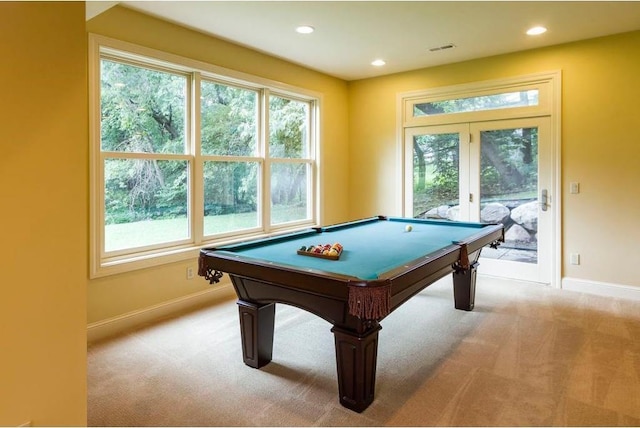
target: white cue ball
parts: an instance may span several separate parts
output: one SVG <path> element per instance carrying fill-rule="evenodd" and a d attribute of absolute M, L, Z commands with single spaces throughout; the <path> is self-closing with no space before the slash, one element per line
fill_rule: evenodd
<path fill-rule="evenodd" d="M 408 232 L 412 231 L 412 227 L 411 225 L 407 225 L 405 228 L 405 231 Z"/>

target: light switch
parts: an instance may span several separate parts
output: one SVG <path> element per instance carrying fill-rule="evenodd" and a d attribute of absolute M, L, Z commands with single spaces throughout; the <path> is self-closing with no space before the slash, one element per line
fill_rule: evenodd
<path fill-rule="evenodd" d="M 576 194 L 580 193 L 580 183 L 578 182 L 571 182 L 570 185 L 570 193 L 572 194 Z"/>

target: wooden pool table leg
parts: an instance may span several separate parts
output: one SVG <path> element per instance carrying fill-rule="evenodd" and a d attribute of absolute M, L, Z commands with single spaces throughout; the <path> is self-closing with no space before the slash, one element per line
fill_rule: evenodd
<path fill-rule="evenodd" d="M 243 357 L 244 363 L 254 368 L 259 368 L 270 362 L 272 358 L 275 314 L 275 303 L 261 305 L 240 300 L 238 302 L 240 322 Z"/>
<path fill-rule="evenodd" d="M 479 263 L 474 261 L 470 265 L 468 269 L 454 271 L 453 275 L 455 308 L 460 310 L 471 311 L 474 307 L 477 269 Z"/>
<path fill-rule="evenodd" d="M 333 326 L 331 331 L 334 333 L 336 354 L 339 394 L 340 403 L 344 406 L 357 412 L 361 412 L 367 408 L 374 399 L 378 341 L 378 333 L 381 327 L 377 323 L 372 328 L 361 334 Z"/>

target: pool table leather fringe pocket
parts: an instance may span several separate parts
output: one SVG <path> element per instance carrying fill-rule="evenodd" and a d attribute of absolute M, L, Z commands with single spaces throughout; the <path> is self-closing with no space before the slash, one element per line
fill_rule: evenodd
<path fill-rule="evenodd" d="M 360 285 L 357 283 L 348 283 L 348 296 L 349 314 L 358 318 L 368 320 L 379 320 L 387 316 L 390 312 L 390 296 L 391 292 L 389 283 L 385 283 L 378 285 Z"/>

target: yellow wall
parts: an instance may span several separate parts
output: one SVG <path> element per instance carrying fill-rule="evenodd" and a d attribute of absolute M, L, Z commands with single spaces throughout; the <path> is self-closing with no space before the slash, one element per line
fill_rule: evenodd
<path fill-rule="evenodd" d="M 87 23 L 87 31 L 223 67 L 318 92 L 322 94 L 322 144 L 320 159 L 323 168 L 321 182 L 324 203 L 322 217 L 324 225 L 348 220 L 348 204 L 346 184 L 348 180 L 347 99 L 347 86 L 346 82 L 181 27 L 120 7 L 115 7 L 94 18 Z M 91 280 L 88 289 L 88 323 L 96 323 L 209 289 L 209 285 L 201 278 L 186 280 L 186 266 L 196 267 L 196 258 L 189 261 Z"/>
<path fill-rule="evenodd" d="M 0 299 L 0 425 L 17 425 L 30 422 L 34 425 L 86 425 L 86 313 L 88 205 L 87 90 L 86 64 L 87 60 L 84 1 L 61 4 L 46 3 L 0 2 L 0 148 L 0 281 L 2 292 Z"/>
<path fill-rule="evenodd" d="M 612 284 L 640 287 L 640 276 L 635 265 L 640 255 L 637 244 L 640 240 L 640 200 L 637 186 L 640 181 L 640 139 L 637 128 L 640 113 L 640 31 L 540 49 L 352 82 L 349 86 L 350 203 L 349 214 L 354 218 L 394 212 L 397 193 L 399 189 L 396 132 L 396 93 L 558 70 L 562 70 L 562 204 L 563 276 Z M 568 264 L 568 253 L 581 253 L 581 266 Z M 573 195 L 568 193 L 569 182 L 580 182 L 581 194 Z"/>

